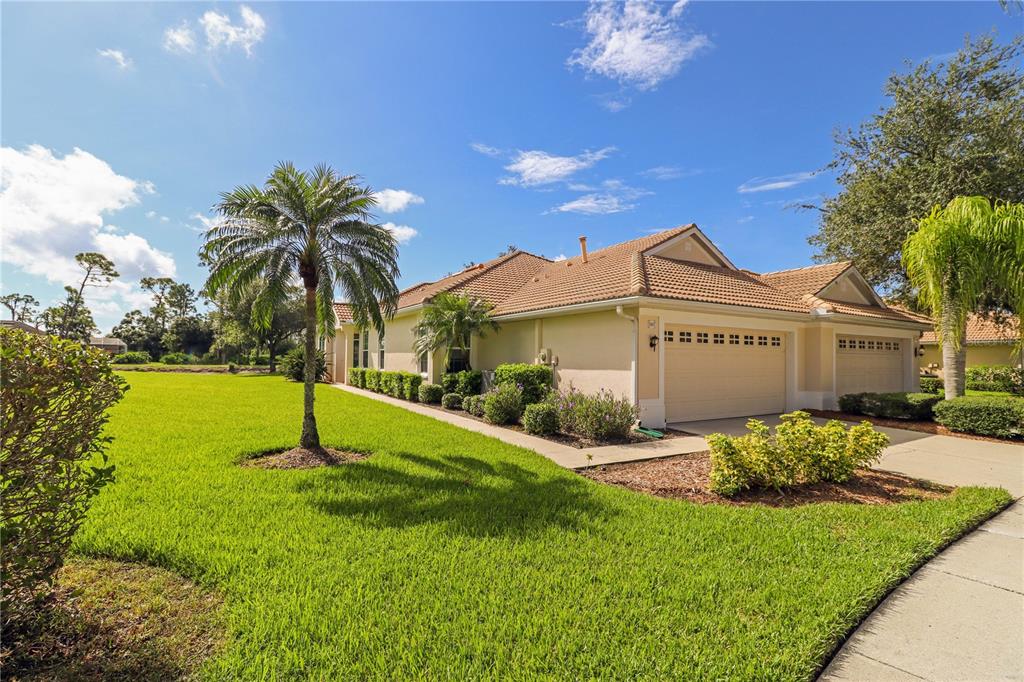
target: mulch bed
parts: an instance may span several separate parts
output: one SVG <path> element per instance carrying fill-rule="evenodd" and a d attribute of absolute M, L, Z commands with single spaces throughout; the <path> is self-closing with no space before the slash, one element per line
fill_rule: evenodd
<path fill-rule="evenodd" d="M 694 435 L 689 433 L 673 429 L 657 429 L 665 435 L 662 439 L 657 439 L 632 430 L 627 438 L 597 442 L 581 438 L 570 434 L 558 433 L 547 436 L 541 436 L 534 434 L 529 435 L 580 449 L 604 446 L 637 444 L 658 440 L 663 440 Z M 422 404 L 425 406 L 439 411 L 457 415 L 494 426 L 524 433 L 524 429 L 520 424 L 498 425 L 492 424 L 485 419 L 476 416 L 465 411 L 445 408 L 437 404 Z"/>
<path fill-rule="evenodd" d="M 645 461 L 605 465 L 579 470 L 580 474 L 593 480 L 656 496 L 707 504 L 725 504 L 739 506 L 758 504 L 776 507 L 787 507 L 829 502 L 882 505 L 915 500 L 942 498 L 950 494 L 952 488 L 888 472 L 873 470 L 858 470 L 848 483 L 840 484 L 824 482 L 799 486 L 783 491 L 771 489 L 746 491 L 733 498 L 727 498 L 709 491 L 710 458 L 707 452 L 703 452 Z"/>
<path fill-rule="evenodd" d="M 299 447 L 284 451 L 278 451 L 260 454 L 242 461 L 241 466 L 268 469 L 306 469 L 327 466 L 334 466 L 365 459 L 368 455 L 327 448 L 316 451 L 309 449 Z"/>
<path fill-rule="evenodd" d="M 867 421 L 875 426 L 895 428 L 936 435 L 941 435 L 976 440 L 1024 445 L 1024 441 L 1011 439 L 1004 439 L 993 437 L 953 431 L 938 423 L 931 421 L 902 420 L 864 415 L 859 415 L 827 410 L 806 409 L 805 411 L 816 417 L 830 419 L 836 419 L 855 422 Z"/>

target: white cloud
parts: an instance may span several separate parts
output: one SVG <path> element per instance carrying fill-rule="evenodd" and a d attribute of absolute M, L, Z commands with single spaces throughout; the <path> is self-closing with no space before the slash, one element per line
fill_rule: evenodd
<path fill-rule="evenodd" d="M 418 231 L 413 228 L 406 225 L 400 225 L 390 222 L 385 222 L 381 226 L 391 232 L 392 232 L 399 244 L 404 244 L 408 242 L 413 238 L 418 235 Z"/>
<path fill-rule="evenodd" d="M 493 158 L 500 158 L 503 154 L 500 149 L 481 143 L 475 142 L 470 145 L 473 150 L 477 152 Z"/>
<path fill-rule="evenodd" d="M 623 201 L 620 197 L 610 194 L 595 194 L 584 195 L 574 200 L 562 204 L 551 209 L 552 212 L 567 212 L 587 214 L 592 215 L 617 213 L 632 210 L 636 206 Z"/>
<path fill-rule="evenodd" d="M 737 191 L 741 193 L 750 193 L 790 188 L 814 178 L 815 174 L 812 170 L 812 172 L 801 172 L 769 177 L 759 177 L 753 178 L 745 182 L 738 187 Z"/>
<path fill-rule="evenodd" d="M 99 56 L 110 60 L 114 62 L 120 70 L 128 70 L 133 64 L 133 62 L 123 51 L 115 49 L 103 49 L 101 50 L 96 50 Z"/>
<path fill-rule="evenodd" d="M 685 32 L 678 22 L 686 2 L 677 2 L 664 14 L 658 3 L 641 0 L 628 0 L 623 4 L 592 0 L 584 16 L 586 33 L 591 41 L 586 46 L 575 51 L 567 61 L 568 66 L 580 66 L 590 73 L 597 74 L 643 90 L 649 90 L 676 74 L 683 63 L 711 44 L 706 34 Z"/>
<path fill-rule="evenodd" d="M 424 198 L 411 192 L 405 190 L 383 189 L 375 194 L 378 208 L 384 213 L 396 213 L 405 210 L 408 206 L 425 203 Z"/>
<path fill-rule="evenodd" d="M 149 219 L 154 220 L 158 220 L 161 222 L 166 223 L 170 221 L 170 218 L 166 216 L 160 215 L 155 211 L 151 210 L 145 213 L 145 216 Z"/>
<path fill-rule="evenodd" d="M 754 220 L 754 216 L 752 215 L 747 215 L 737 219 L 737 223 L 740 224 L 745 224 L 750 222 Z"/>
<path fill-rule="evenodd" d="M 206 48 L 212 52 L 239 46 L 250 57 L 253 49 L 266 35 L 266 22 L 261 15 L 246 5 L 241 5 L 239 10 L 240 20 L 237 24 L 227 15 L 213 10 L 206 11 L 197 21 L 197 27 L 205 38 Z M 187 19 L 177 26 L 167 28 L 164 33 L 164 48 L 172 52 L 184 54 L 193 54 L 198 46 L 196 31 Z"/>
<path fill-rule="evenodd" d="M 173 52 L 190 54 L 194 52 L 196 47 L 196 41 L 194 33 L 187 21 L 183 21 L 179 26 L 167 28 L 164 33 L 163 47 L 167 50 Z"/>
<path fill-rule="evenodd" d="M 579 171 L 589 168 L 615 151 L 615 147 L 606 147 L 596 151 L 587 151 L 575 156 L 557 156 L 541 150 L 518 151 L 508 166 L 504 169 L 516 175 L 513 177 L 507 177 L 500 180 L 501 184 L 528 186 L 536 186 L 565 180 Z"/>
<path fill-rule="evenodd" d="M 670 180 L 694 176 L 704 172 L 700 169 L 686 169 L 675 166 L 662 165 L 647 169 L 638 174 L 657 180 Z"/>
<path fill-rule="evenodd" d="M 617 113 L 629 107 L 633 100 L 629 97 L 618 95 L 614 96 L 606 96 L 601 98 L 601 106 L 610 112 Z"/>
<path fill-rule="evenodd" d="M 563 253 L 561 253 L 553 259 L 555 262 L 559 262 L 567 260 L 567 256 Z"/>
<path fill-rule="evenodd" d="M 236 45 L 240 47 L 250 56 L 255 45 L 262 41 L 266 30 L 266 24 L 262 16 L 246 5 L 240 5 L 240 12 L 241 23 L 236 26 L 227 15 L 211 10 L 204 13 L 199 21 L 205 32 L 208 48 L 215 50 L 222 47 L 229 48 Z"/>
<path fill-rule="evenodd" d="M 62 157 L 38 144 L 22 150 L 0 147 L 0 216 L 4 238 L 2 260 L 26 272 L 60 284 L 74 283 L 81 275 L 73 255 L 85 251 L 99 251 L 112 260 L 120 274 L 120 279 L 105 290 L 89 290 L 89 299 L 114 301 L 127 306 L 138 300 L 137 281 L 144 276 L 176 276 L 176 267 L 172 256 L 155 248 L 143 236 L 122 230 L 106 222 L 107 216 L 139 203 L 142 197 L 155 191 L 153 184 L 119 175 L 104 161 L 78 148 Z"/>

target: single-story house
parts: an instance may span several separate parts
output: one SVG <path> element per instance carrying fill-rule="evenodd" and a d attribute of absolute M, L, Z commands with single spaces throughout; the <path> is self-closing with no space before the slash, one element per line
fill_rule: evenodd
<path fill-rule="evenodd" d="M 35 326 L 20 320 L 0 320 L 0 325 L 6 328 L 12 329 L 16 329 L 37 335 L 45 335 L 45 332 Z"/>
<path fill-rule="evenodd" d="M 968 317 L 966 334 L 967 348 L 966 363 L 967 367 L 981 365 L 1005 365 L 1020 366 L 1024 361 L 1021 352 L 1016 348 L 1019 320 L 1011 319 L 1002 324 L 983 316 L 973 314 Z M 920 341 L 922 348 L 920 363 L 922 371 L 937 373 L 942 371 L 942 353 L 935 330 L 930 330 L 923 333 Z"/>
<path fill-rule="evenodd" d="M 89 346 L 105 352 L 111 355 L 127 352 L 128 348 L 126 342 L 116 337 L 90 337 Z"/>
<path fill-rule="evenodd" d="M 435 281 L 418 284 L 401 292 L 395 317 L 387 323 L 382 344 L 375 331 L 356 328 L 347 304 L 336 304 L 337 335 L 325 345 L 332 377 L 344 383 L 349 366 L 421 372 L 427 381 L 438 382 L 443 372 L 443 353 L 418 358 L 413 348 L 413 328 L 430 298 L 443 291 L 475 296 L 490 302 L 501 330 L 473 340 L 469 360 L 474 369 L 489 370 L 508 362 L 543 363 L 552 367 L 557 387 L 593 392 L 605 389 L 638 403 L 644 425 L 787 411 L 800 408 L 835 408 L 840 395 L 853 392 L 915 390 L 918 386 L 918 338 L 931 327 L 927 318 L 888 308 L 849 261 L 761 274 L 738 268 L 694 225 L 686 225 L 587 253 L 586 237 L 580 237 L 581 255 L 557 262 L 523 251 L 509 253 Z"/>

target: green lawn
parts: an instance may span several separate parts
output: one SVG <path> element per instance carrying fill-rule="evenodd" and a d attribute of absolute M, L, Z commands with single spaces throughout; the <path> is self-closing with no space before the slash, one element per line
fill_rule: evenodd
<path fill-rule="evenodd" d="M 203 670 L 212 678 L 402 679 L 428 677 L 454 679 L 712 678 L 809 679 L 847 631 L 893 586 L 937 549 L 1009 501 L 1005 491 L 963 488 L 949 499 L 887 507 L 824 505 L 788 509 L 706 506 L 653 498 L 591 482 L 533 453 L 443 423 L 325 386 L 318 387 L 318 417 L 325 445 L 375 453 L 369 460 L 328 470 L 274 471 L 236 467 L 234 462 L 252 452 L 295 445 L 300 425 L 301 387 L 278 377 L 125 373 L 132 387 L 109 423 L 119 480 L 101 493 L 74 545 L 78 553 L 154 563 L 219 589 L 225 598 L 230 642 Z"/>

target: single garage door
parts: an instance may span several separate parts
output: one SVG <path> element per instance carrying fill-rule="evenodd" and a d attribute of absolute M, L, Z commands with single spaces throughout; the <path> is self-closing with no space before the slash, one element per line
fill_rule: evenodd
<path fill-rule="evenodd" d="M 665 400 L 666 418 L 669 422 L 731 417 L 783 412 L 785 408 L 786 380 L 785 334 L 781 332 L 759 331 L 712 327 L 667 325 L 663 333 L 665 353 Z"/>
<path fill-rule="evenodd" d="M 907 341 L 894 338 L 855 336 L 837 336 L 836 365 L 837 396 L 853 393 L 868 392 L 893 392 L 903 390 L 903 359 L 902 344 Z"/>

